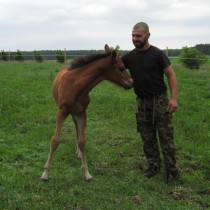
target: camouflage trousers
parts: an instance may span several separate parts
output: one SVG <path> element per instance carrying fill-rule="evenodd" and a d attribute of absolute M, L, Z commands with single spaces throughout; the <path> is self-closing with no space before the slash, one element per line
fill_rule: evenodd
<path fill-rule="evenodd" d="M 162 94 L 157 96 L 151 97 L 147 97 L 143 98 L 137 97 L 137 111 L 136 115 L 137 125 L 137 131 L 140 132 L 143 143 L 143 147 L 145 155 L 150 166 L 154 166 L 158 168 L 160 167 L 160 158 L 159 145 L 160 145 L 162 152 L 166 169 L 169 172 L 173 173 L 177 173 L 176 162 L 176 154 L 174 141 L 173 136 L 172 114 L 167 110 L 168 99 L 166 94 Z M 159 143 L 158 141 L 159 138 Z"/>

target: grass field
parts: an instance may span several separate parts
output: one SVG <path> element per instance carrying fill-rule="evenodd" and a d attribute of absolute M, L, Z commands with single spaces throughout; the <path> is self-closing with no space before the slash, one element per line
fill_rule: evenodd
<path fill-rule="evenodd" d="M 179 109 L 174 115 L 175 136 L 177 148 L 177 157 L 178 167 L 181 173 L 181 183 L 176 185 L 167 185 L 164 181 L 164 165 L 158 175 L 151 179 L 144 178 L 143 173 L 147 166 L 142 147 L 142 143 L 139 135 L 136 131 L 135 118 L 135 97 L 133 90 L 125 91 L 118 88 L 107 82 L 100 83 L 91 93 L 92 100 L 88 110 L 87 137 L 87 153 L 90 173 L 94 176 L 94 181 L 90 183 L 83 182 L 80 161 L 76 159 L 75 151 L 75 131 L 71 117 L 67 120 L 63 128 L 60 145 L 55 154 L 49 182 L 41 182 L 40 178 L 49 151 L 50 139 L 54 132 L 56 107 L 51 97 L 51 85 L 56 72 L 61 65 L 53 62 L 36 63 L 32 62 L 20 63 L 1 63 L 0 64 L 0 210 L 27 210 L 31 209 L 40 210 L 59 210 L 64 209 L 89 210 L 187 210 L 210 209 L 210 70 L 209 66 L 195 71 L 186 69 L 180 66 L 174 66 L 177 75 L 179 86 Z"/>

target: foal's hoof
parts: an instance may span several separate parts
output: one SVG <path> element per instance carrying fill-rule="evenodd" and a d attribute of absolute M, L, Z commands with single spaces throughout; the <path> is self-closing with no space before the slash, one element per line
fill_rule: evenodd
<path fill-rule="evenodd" d="M 86 176 L 84 176 L 85 181 L 88 182 L 92 182 L 93 180 L 92 176 L 88 173 Z"/>
<path fill-rule="evenodd" d="M 92 178 L 90 179 L 84 180 L 89 183 L 94 182 L 94 179 Z"/>
<path fill-rule="evenodd" d="M 41 181 L 45 182 L 49 181 L 49 177 L 45 174 L 43 173 L 41 177 L 40 176 Z"/>
<path fill-rule="evenodd" d="M 39 179 L 43 182 L 48 182 L 49 180 L 50 179 L 45 179 L 41 178 Z"/>

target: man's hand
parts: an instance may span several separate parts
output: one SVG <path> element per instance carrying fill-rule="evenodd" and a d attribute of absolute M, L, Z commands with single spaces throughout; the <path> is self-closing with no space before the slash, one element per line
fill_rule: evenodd
<path fill-rule="evenodd" d="M 170 113 L 174 113 L 176 111 L 178 106 L 177 102 L 178 101 L 174 99 L 170 99 L 168 105 L 168 110 Z"/>

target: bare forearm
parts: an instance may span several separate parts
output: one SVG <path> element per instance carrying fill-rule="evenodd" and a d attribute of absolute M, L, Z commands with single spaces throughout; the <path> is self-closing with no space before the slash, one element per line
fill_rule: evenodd
<path fill-rule="evenodd" d="M 171 99 L 177 100 L 178 94 L 178 90 L 177 81 L 175 73 L 174 73 L 169 76 L 168 77 L 168 82 L 170 90 L 171 95 Z"/>
<path fill-rule="evenodd" d="M 171 99 L 177 100 L 178 92 L 177 82 L 176 75 L 171 65 L 167 67 L 164 71 L 167 77 L 168 83 L 170 90 L 171 95 Z"/>
<path fill-rule="evenodd" d="M 176 76 L 174 71 L 173 70 L 172 66 L 171 65 L 169 66 L 165 69 L 165 74 L 166 74 L 169 86 L 171 95 L 171 99 L 169 100 L 168 107 L 169 112 L 173 113 L 174 112 L 176 111 L 178 106 L 177 102 L 178 92 L 178 88 Z"/>

